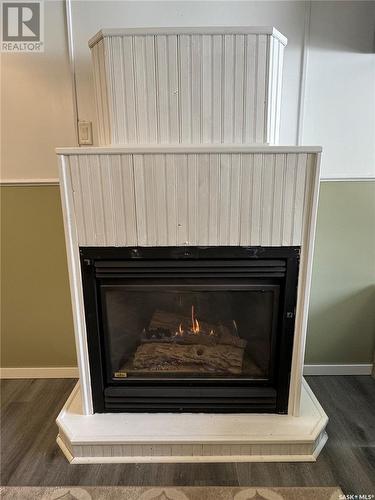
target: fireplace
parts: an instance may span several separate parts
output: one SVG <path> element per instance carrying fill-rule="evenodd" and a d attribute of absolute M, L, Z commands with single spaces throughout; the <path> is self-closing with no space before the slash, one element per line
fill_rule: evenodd
<path fill-rule="evenodd" d="M 125 248 L 103 247 L 80 248 L 94 412 L 134 411 L 159 412 L 261 412 L 287 413 L 299 255 L 299 247 L 141 247 Z"/>
<path fill-rule="evenodd" d="M 282 62 L 286 39 L 276 29 L 265 27 L 194 27 L 103 30 L 91 40 L 98 117 L 97 132 L 100 147 L 58 148 L 61 191 L 79 372 L 79 382 L 58 417 L 58 444 L 72 463 L 130 462 L 211 462 L 315 460 L 326 440 L 327 417 L 302 377 L 319 183 L 320 147 L 276 146 L 279 133 Z"/>

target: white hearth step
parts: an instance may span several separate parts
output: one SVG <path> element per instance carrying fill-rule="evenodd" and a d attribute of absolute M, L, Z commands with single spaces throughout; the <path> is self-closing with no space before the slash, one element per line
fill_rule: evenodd
<path fill-rule="evenodd" d="M 314 461 L 327 440 L 325 429 L 328 419 L 307 383 L 303 381 L 300 416 L 268 414 L 198 414 L 176 413 L 115 413 L 83 415 L 79 385 L 76 386 L 57 419 L 59 430 L 57 441 L 68 460 L 73 463 L 91 463 L 204 462 Z"/>

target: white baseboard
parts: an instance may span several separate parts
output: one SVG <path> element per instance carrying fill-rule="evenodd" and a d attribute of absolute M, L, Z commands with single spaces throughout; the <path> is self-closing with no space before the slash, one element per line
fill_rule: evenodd
<path fill-rule="evenodd" d="M 0 368 L 0 379 L 19 379 L 42 378 L 78 378 L 78 367 L 26 367 L 22 368 L 14 367 L 9 368 Z M 373 364 L 312 364 L 304 366 L 304 375 L 372 375 Z"/>
<path fill-rule="evenodd" d="M 304 366 L 304 375 L 372 375 L 373 364 L 311 364 Z"/>
<path fill-rule="evenodd" d="M 42 378 L 78 378 L 78 367 L 26 367 L 24 368 L 13 367 L 9 368 L 0 368 L 0 379 L 19 379 Z"/>

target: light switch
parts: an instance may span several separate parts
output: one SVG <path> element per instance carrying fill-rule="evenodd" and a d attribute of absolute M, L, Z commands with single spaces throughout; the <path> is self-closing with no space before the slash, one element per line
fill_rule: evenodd
<path fill-rule="evenodd" d="M 79 145 L 91 145 L 93 144 L 92 133 L 92 124 L 90 121 L 86 121 L 80 120 L 78 123 L 78 137 Z"/>

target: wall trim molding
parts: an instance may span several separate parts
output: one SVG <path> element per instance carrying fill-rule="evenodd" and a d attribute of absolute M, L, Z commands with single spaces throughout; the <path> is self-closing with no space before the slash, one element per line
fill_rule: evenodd
<path fill-rule="evenodd" d="M 30 187 L 39 186 L 52 186 L 59 185 L 59 178 L 39 178 L 35 179 L 29 178 L 24 178 L 22 179 L 4 179 L 0 180 L 0 186 L 4 186 L 15 187 L 20 186 L 25 187 L 32 186 Z"/>
<path fill-rule="evenodd" d="M 79 376 L 78 367 L 70 366 L 66 367 L 20 367 L 0 368 L 0 379 L 7 379 L 58 378 L 78 378 Z M 304 366 L 304 375 L 371 375 L 373 367 L 373 364 L 308 364 Z"/>
<path fill-rule="evenodd" d="M 0 180 L 0 186 L 9 187 L 27 187 L 50 186 L 57 186 L 61 183 L 58 178 L 40 178 L 36 179 L 28 178 L 22 179 L 6 179 Z M 371 181 L 375 181 L 375 176 L 370 177 L 343 177 L 321 178 L 320 181 L 323 182 L 356 182 Z"/>
<path fill-rule="evenodd" d="M 365 177 L 332 177 L 320 178 L 321 182 L 345 182 L 343 181 L 352 182 L 374 181 L 375 181 L 375 176 L 369 176 Z"/>
<path fill-rule="evenodd" d="M 72 366 L 65 367 L 18 367 L 0 368 L 0 379 L 28 379 L 37 378 L 35 379 L 44 378 L 79 378 L 78 367 Z"/>
<path fill-rule="evenodd" d="M 373 364 L 309 364 L 304 364 L 304 375 L 367 375 L 371 375 L 373 367 Z"/>

